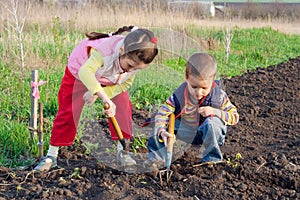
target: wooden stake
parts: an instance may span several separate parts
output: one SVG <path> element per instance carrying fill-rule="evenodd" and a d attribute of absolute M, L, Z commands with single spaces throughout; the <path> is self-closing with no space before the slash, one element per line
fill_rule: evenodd
<path fill-rule="evenodd" d="M 30 124 L 30 134 L 32 141 L 37 134 L 37 121 L 38 103 L 38 99 L 36 98 L 32 95 L 33 93 L 34 87 L 31 87 L 31 91 L 30 95 L 31 101 L 31 107 Z M 38 83 L 38 71 L 36 70 L 32 70 L 31 79 L 32 82 L 37 83 Z"/>
<path fill-rule="evenodd" d="M 43 156 L 43 143 L 44 145 L 43 136 L 43 103 L 40 102 L 39 105 L 39 124 L 38 139 L 38 144 L 37 144 L 39 148 L 39 159 L 41 162 L 41 160 Z"/>

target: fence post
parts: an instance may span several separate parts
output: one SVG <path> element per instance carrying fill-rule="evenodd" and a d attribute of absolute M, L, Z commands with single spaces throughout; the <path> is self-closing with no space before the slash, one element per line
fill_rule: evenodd
<path fill-rule="evenodd" d="M 38 81 L 38 71 L 36 70 L 32 70 L 31 79 L 31 96 L 30 94 L 31 100 L 31 107 L 30 124 L 29 128 L 30 132 L 31 140 L 35 140 L 34 139 L 38 134 L 38 143 L 37 143 L 39 150 L 39 160 L 41 160 L 43 156 L 43 110 L 43 106 L 42 102 L 38 103 L 38 99 L 40 98 L 38 87 L 46 83 L 45 81 Z M 39 129 L 38 126 L 38 108 L 39 110 Z"/>

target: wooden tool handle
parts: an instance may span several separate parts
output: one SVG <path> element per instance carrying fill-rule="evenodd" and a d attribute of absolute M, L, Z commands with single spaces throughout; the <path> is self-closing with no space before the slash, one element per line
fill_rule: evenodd
<path fill-rule="evenodd" d="M 173 137 L 168 138 L 167 151 L 167 152 L 171 152 L 173 148 L 174 139 L 175 139 L 174 135 L 175 123 L 175 116 L 172 112 L 172 114 L 170 114 L 169 119 L 168 131 L 171 135 L 172 134 Z"/>
<path fill-rule="evenodd" d="M 111 122 L 112 123 L 117 135 L 119 139 L 120 140 L 124 139 L 123 138 L 123 135 L 121 130 L 117 122 L 115 117 L 108 117 Z M 107 103 L 104 104 L 104 109 L 107 110 L 110 108 L 110 105 Z"/>

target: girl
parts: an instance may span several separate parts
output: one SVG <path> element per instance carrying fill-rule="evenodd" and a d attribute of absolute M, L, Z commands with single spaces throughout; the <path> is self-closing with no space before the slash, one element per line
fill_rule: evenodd
<path fill-rule="evenodd" d="M 119 124 L 125 139 L 132 139 L 132 122 L 131 103 L 129 97 L 128 89 L 132 84 L 135 75 L 139 70 L 144 69 L 153 61 L 158 52 L 157 45 L 157 39 L 151 31 L 146 29 L 142 29 L 132 26 L 125 26 L 110 34 L 106 34 L 94 32 L 86 34 L 87 38 L 82 41 L 73 51 L 70 56 L 68 62 L 58 95 L 58 101 L 59 105 L 58 112 L 54 121 L 48 152 L 46 157 L 33 169 L 37 171 L 47 171 L 57 165 L 57 161 L 58 151 L 60 146 L 71 146 L 74 141 L 78 124 L 84 103 L 92 105 L 97 98 L 101 99 L 103 103 L 108 103 L 110 108 L 104 112 L 110 117 L 115 116 Z M 113 140 L 119 140 L 111 124 L 109 124 Z M 124 158 L 128 162 L 135 165 L 135 161 L 131 158 Z M 126 36 L 120 34 L 126 31 L 131 32 Z"/>

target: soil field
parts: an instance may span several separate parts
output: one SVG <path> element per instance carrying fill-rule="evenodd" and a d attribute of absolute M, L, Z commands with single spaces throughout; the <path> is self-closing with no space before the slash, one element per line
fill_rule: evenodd
<path fill-rule="evenodd" d="M 152 173 L 144 173 L 128 174 L 102 162 L 91 154 L 85 154 L 85 148 L 79 145 L 61 149 L 58 162 L 60 167 L 45 173 L 34 173 L 31 168 L 20 171 L 11 171 L 5 168 L 0 169 L 0 199 L 106 199 L 194 199 L 277 199 L 300 199 L 300 156 L 299 152 L 300 140 L 300 106 L 299 102 L 300 94 L 300 56 L 287 62 L 250 72 L 243 75 L 224 80 L 225 89 L 232 101 L 237 107 L 240 114 L 240 122 L 235 127 L 229 127 L 225 143 L 221 149 L 227 162 L 211 165 L 198 165 L 200 160 L 198 148 L 194 147 L 186 150 L 183 155 L 174 161 L 171 167 L 174 172 L 168 185 L 165 181 L 161 185 L 159 177 Z M 140 110 L 134 110 L 134 117 L 138 125 L 150 114 Z M 104 130 L 107 124 L 100 120 L 95 124 Z M 241 153 L 242 158 L 235 161 L 236 153 Z M 92 130 L 86 128 L 87 132 Z"/>

